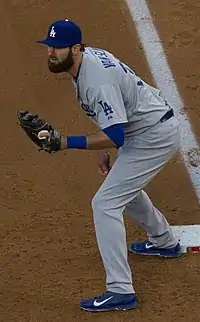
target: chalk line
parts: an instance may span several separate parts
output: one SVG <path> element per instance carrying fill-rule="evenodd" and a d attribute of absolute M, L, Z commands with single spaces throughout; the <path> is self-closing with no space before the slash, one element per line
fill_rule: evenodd
<path fill-rule="evenodd" d="M 199 202 L 200 202 L 200 155 L 199 146 L 193 133 L 191 124 L 184 110 L 184 103 L 180 96 L 166 57 L 162 44 L 155 27 L 149 10 L 145 0 L 125 0 L 128 6 L 131 15 L 135 24 L 136 29 L 145 53 L 147 61 L 156 85 L 156 87 L 160 89 L 166 98 L 173 107 L 176 114 L 180 122 L 182 129 L 181 150 L 180 150 L 182 158 L 186 167 Z"/>

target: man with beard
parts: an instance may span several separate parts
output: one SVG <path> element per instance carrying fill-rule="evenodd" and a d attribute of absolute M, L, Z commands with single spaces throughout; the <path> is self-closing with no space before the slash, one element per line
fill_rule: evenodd
<path fill-rule="evenodd" d="M 149 85 L 136 75 L 129 67 L 107 51 L 99 48 L 85 47 L 82 41 L 82 34 L 80 28 L 73 22 L 66 19 L 53 22 L 49 28 L 47 38 L 38 42 L 48 46 L 48 62 L 49 70 L 53 73 L 59 73 L 66 72 L 70 74 L 76 90 L 78 101 L 86 113 L 99 129 L 97 133 L 85 136 L 61 136 L 61 142 L 60 149 L 77 149 L 104 150 L 115 147 L 118 151 L 115 163 L 111 166 L 108 152 L 103 151 L 100 161 L 99 170 L 105 176 L 105 180 L 92 200 L 92 205 L 97 242 L 106 273 L 106 292 L 98 296 L 80 301 L 80 307 L 85 310 L 92 311 L 123 310 L 136 308 L 137 300 L 132 281 L 132 276 L 127 257 L 126 235 L 123 218 L 123 212 L 147 233 L 148 238 L 144 241 L 132 243 L 129 248 L 131 252 L 143 255 L 155 255 L 163 257 L 179 257 L 182 253 L 180 245 L 173 234 L 169 224 L 163 214 L 154 207 L 148 196 L 143 189 L 173 156 L 180 146 L 180 130 L 178 122 L 174 115 L 173 110 L 162 96 L 159 90 Z M 51 140 L 49 133 L 44 136 Z"/>

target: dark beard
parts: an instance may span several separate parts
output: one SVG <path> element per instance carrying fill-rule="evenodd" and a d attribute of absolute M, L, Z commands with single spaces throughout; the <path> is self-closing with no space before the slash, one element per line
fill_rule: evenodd
<path fill-rule="evenodd" d="M 64 61 L 60 62 L 58 62 L 54 63 L 49 60 L 51 59 L 48 59 L 48 64 L 49 70 L 53 73 L 57 73 L 68 72 L 70 70 L 74 63 L 72 55 L 71 49 L 71 47 L 67 57 Z"/>

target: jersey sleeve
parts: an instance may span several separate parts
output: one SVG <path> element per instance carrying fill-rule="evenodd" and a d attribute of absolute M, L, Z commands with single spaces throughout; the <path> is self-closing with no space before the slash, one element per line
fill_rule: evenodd
<path fill-rule="evenodd" d="M 92 108 L 95 113 L 95 118 L 98 125 L 102 130 L 112 125 L 122 123 L 126 123 L 128 122 L 125 108 L 122 97 L 121 92 L 118 86 L 114 84 L 110 85 L 111 84 L 102 85 L 99 89 L 94 89 L 90 88 L 88 91 L 88 100 L 89 104 Z"/>

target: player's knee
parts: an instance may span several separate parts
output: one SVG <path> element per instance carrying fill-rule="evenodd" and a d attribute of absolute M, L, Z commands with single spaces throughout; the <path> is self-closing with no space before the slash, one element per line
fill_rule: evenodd
<path fill-rule="evenodd" d="M 100 211 L 102 212 L 104 210 L 105 206 L 105 198 L 104 200 L 103 196 L 100 191 L 98 191 L 93 198 L 91 203 L 92 205 L 93 212 L 95 212 L 95 213 Z"/>
<path fill-rule="evenodd" d="M 93 198 L 91 203 L 93 211 L 94 211 L 100 208 L 101 206 L 101 204 L 98 192 L 97 192 Z"/>

